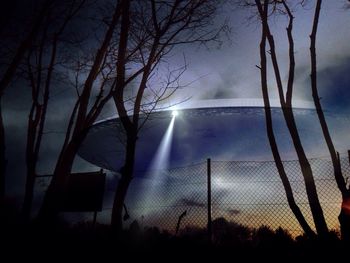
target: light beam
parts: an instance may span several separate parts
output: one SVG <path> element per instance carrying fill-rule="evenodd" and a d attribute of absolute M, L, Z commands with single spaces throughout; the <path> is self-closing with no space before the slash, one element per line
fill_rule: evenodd
<path fill-rule="evenodd" d="M 164 183 L 163 177 L 162 175 L 168 167 L 169 161 L 169 157 L 171 148 L 171 144 L 173 136 L 174 127 L 175 119 L 177 115 L 177 111 L 172 111 L 172 118 L 170 123 L 160 143 L 156 153 L 153 158 L 149 169 L 147 173 L 147 176 L 150 180 L 147 188 L 143 195 L 144 195 L 144 199 L 147 203 L 146 208 L 143 212 L 143 215 L 149 214 L 152 210 L 152 200 L 156 195 L 160 194 L 158 191 L 162 183 Z M 176 114 L 173 113 L 176 112 Z"/>
<path fill-rule="evenodd" d="M 171 146 L 171 140 L 173 135 L 173 131 L 176 114 L 175 116 L 173 112 L 172 116 L 173 116 L 169 125 L 161 141 L 157 151 L 151 163 L 150 170 L 150 172 L 157 170 L 164 169 L 168 167 L 169 157 Z"/>

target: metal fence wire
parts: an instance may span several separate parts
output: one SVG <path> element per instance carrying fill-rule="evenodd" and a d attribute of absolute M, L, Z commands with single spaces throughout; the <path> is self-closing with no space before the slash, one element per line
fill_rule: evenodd
<path fill-rule="evenodd" d="M 303 233 L 288 204 L 285 192 L 274 162 L 270 161 L 211 161 L 211 214 L 213 224 L 223 218 L 227 221 L 242 225 L 251 228 L 257 228 L 264 225 L 274 229 L 281 227 L 295 236 Z M 131 219 L 127 220 L 125 226 L 136 220 L 143 227 L 154 227 L 174 233 L 178 230 L 180 233 L 207 228 L 208 210 L 207 197 L 207 163 L 203 162 L 195 165 L 155 172 L 143 177 L 135 177 L 129 189 L 126 204 Z M 329 228 L 339 230 L 338 216 L 340 211 L 341 197 L 334 178 L 333 167 L 330 159 L 309 159 L 312 168 L 320 202 Z M 285 161 L 284 166 L 291 184 L 295 200 L 311 227 L 315 229 L 306 194 L 304 182 L 298 161 Z M 350 178 L 350 166 L 347 158 L 341 158 L 343 176 Z"/>

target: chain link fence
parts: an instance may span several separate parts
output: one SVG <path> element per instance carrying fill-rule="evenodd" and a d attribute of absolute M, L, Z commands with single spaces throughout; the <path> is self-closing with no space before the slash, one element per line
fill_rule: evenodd
<path fill-rule="evenodd" d="M 267 226 L 273 229 L 281 227 L 294 236 L 304 233 L 289 207 L 284 188 L 279 176 L 275 163 L 271 161 L 219 161 L 211 160 L 211 215 L 213 226 L 217 228 L 222 220 L 249 228 L 257 228 L 261 226 Z M 131 223 L 137 221 L 141 227 L 156 227 L 160 230 L 165 230 L 173 234 L 182 234 L 197 231 L 206 232 L 208 217 L 208 204 L 207 161 L 198 164 L 172 169 L 152 172 L 143 176 L 135 176 L 129 188 L 125 203 L 127 211 L 124 210 L 124 227 L 129 228 Z M 331 160 L 322 158 L 309 159 L 312 168 L 319 198 L 329 229 L 339 230 L 338 216 L 341 208 L 341 195 L 336 184 Z M 298 160 L 282 162 L 287 174 L 292 188 L 295 200 L 311 227 L 315 229 L 305 189 L 305 185 Z M 105 203 L 104 207 L 98 216 L 98 222 L 110 223 L 111 206 Z M 342 156 L 341 161 L 343 175 L 349 184 L 350 172 L 349 158 Z M 37 186 L 41 196 L 51 179 L 46 177 L 38 179 Z M 115 189 L 113 185 L 108 192 L 112 201 Z M 78 220 L 86 218 L 77 216 Z"/>
<path fill-rule="evenodd" d="M 220 219 L 250 228 L 257 228 L 263 225 L 275 229 L 282 227 L 294 236 L 304 233 L 303 232 L 288 205 L 284 189 L 275 165 L 274 161 L 211 161 L 211 213 L 213 224 Z M 155 172 L 144 177 L 135 177 L 130 187 L 126 201 L 127 212 L 131 217 L 125 221 L 126 227 L 136 220 L 143 227 L 156 227 L 174 234 L 178 231 L 184 233 L 195 230 L 205 230 L 208 222 L 207 183 L 207 162 L 185 167 Z M 332 162 L 328 159 L 309 159 L 313 171 L 319 198 L 329 229 L 339 230 L 338 216 L 340 211 L 341 197 L 334 178 Z M 285 161 L 284 166 L 291 184 L 296 202 L 310 225 L 314 228 L 311 214 L 306 194 L 304 182 L 298 161 Z M 341 162 L 344 177 L 349 178 L 350 174 L 349 160 L 342 157 Z"/>

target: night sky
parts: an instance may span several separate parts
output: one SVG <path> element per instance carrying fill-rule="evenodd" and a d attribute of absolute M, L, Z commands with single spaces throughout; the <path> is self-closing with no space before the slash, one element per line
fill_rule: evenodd
<path fill-rule="evenodd" d="M 182 84 L 187 86 L 176 93 L 168 103 L 172 104 L 191 97 L 189 102 L 210 99 L 257 99 L 261 98 L 259 70 L 254 66 L 259 64 L 260 23 L 252 16 L 255 10 L 240 8 L 229 3 L 222 7 L 215 23 L 221 23 L 226 17 L 231 30 L 228 37 L 223 37 L 221 46 L 211 45 L 207 47 L 189 46 L 178 47 L 173 50 L 174 54 L 169 61 L 169 65 L 175 68 L 183 65 L 185 56 L 188 67 L 181 80 Z M 342 116 L 343 121 L 350 112 L 350 26 L 350 13 L 346 6 L 346 0 L 323 1 L 317 40 L 317 50 L 319 91 L 322 98 L 321 102 L 328 114 L 333 116 L 337 115 Z M 24 187 L 25 164 L 24 157 L 27 118 L 30 105 L 30 89 L 27 84 L 20 80 L 6 89 L 2 107 L 5 120 L 8 165 L 6 193 L 20 205 Z M 39 174 L 48 174 L 53 171 L 57 155 L 61 145 L 67 120 L 71 110 L 73 91 L 63 83 L 57 82 L 50 98 L 47 123 L 39 163 Z M 309 35 L 311 30 L 314 0 L 309 2 L 305 7 L 295 6 L 295 23 L 294 28 L 296 65 L 295 88 L 294 98 L 298 100 L 311 101 L 309 54 Z M 18 1 L 3 2 L 0 15 L 2 24 L 10 23 L 13 30 L 20 32 L 26 28 L 22 26 L 28 9 L 34 6 L 36 1 Z M 288 53 L 285 29 L 287 22 L 286 17 L 278 16 L 271 21 L 271 26 L 275 37 L 283 82 L 287 82 Z M 87 171 L 100 169 L 99 168 L 77 157 L 73 171 Z M 109 104 L 100 116 L 100 120 L 115 115 L 113 104 Z M 276 99 L 277 95 L 273 76 L 269 74 L 271 99 Z M 341 145 L 341 140 L 348 141 L 346 130 L 337 131 Z M 244 159 L 248 154 L 242 150 L 241 156 L 231 155 L 232 158 Z M 83 26 L 76 22 L 69 30 L 73 32 Z M 109 174 L 110 178 L 109 182 L 115 183 L 113 174 Z M 257 136 L 267 138 L 265 134 L 258 133 Z M 195 143 L 201 144 L 204 142 L 196 141 Z M 84 43 L 88 46 L 93 43 Z M 206 139 L 210 139 L 209 134 Z"/>

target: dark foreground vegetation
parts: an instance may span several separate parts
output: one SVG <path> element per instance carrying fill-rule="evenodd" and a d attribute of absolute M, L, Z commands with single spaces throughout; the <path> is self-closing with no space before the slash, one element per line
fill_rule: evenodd
<path fill-rule="evenodd" d="M 332 232 L 327 240 L 302 236 L 293 237 L 285 230 L 281 228 L 273 230 L 267 226 L 262 226 L 256 229 L 230 222 L 223 218 L 213 220 L 213 233 L 212 242 L 209 243 L 206 229 L 195 227 L 185 227 L 176 235 L 155 227 L 142 227 L 135 221 L 117 237 L 109 225 L 98 224 L 94 225 L 90 222 L 83 222 L 73 225 L 63 221 L 59 220 L 49 225 L 44 225 L 36 221 L 30 223 L 22 224 L 17 219 L 1 223 L 2 259 L 9 258 L 13 261 L 23 258 L 48 262 L 54 261 L 79 260 L 96 261 L 107 260 L 111 262 L 128 262 L 137 259 L 148 262 L 148 260 L 166 262 L 174 260 L 180 262 L 192 260 L 205 260 L 209 258 L 233 262 L 272 262 L 288 262 L 320 259 L 339 260 L 350 245 L 340 240 L 336 232 Z"/>

